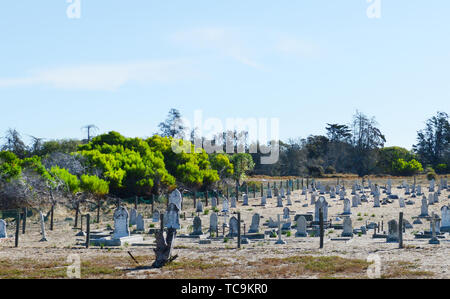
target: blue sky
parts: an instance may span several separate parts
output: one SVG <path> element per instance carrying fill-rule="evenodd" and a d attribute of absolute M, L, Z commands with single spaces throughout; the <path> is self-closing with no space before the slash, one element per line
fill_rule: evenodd
<path fill-rule="evenodd" d="M 387 139 L 387 145 L 397 145 L 409 148 L 415 143 L 416 132 L 424 127 L 424 122 L 438 111 L 450 112 L 450 1 L 381 0 L 381 19 L 369 19 L 366 13 L 369 3 L 365 0 L 336 1 L 332 0 L 275 1 L 259 0 L 199 0 L 143 1 L 81 0 L 81 19 L 69 19 L 66 14 L 68 3 L 64 0 L 40 1 L 1 1 L 0 8 L 0 135 L 9 128 L 15 128 L 23 134 L 46 138 L 83 138 L 81 126 L 95 123 L 103 133 L 113 129 L 127 136 L 148 136 L 156 132 L 158 123 L 164 120 L 169 109 L 177 108 L 189 119 L 193 119 L 194 110 L 202 110 L 204 118 L 280 118 L 280 139 L 306 137 L 310 134 L 325 134 L 326 123 L 349 123 L 356 110 L 375 117 Z"/>

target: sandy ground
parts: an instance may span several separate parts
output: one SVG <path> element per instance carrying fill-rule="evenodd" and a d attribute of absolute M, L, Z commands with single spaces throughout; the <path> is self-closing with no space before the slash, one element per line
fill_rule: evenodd
<path fill-rule="evenodd" d="M 304 255 L 325 256 L 336 256 L 366 260 L 370 254 L 376 254 L 380 259 L 382 268 L 391 261 L 405 261 L 417 264 L 417 270 L 433 272 L 433 278 L 450 278 L 450 242 L 449 233 L 445 234 L 445 239 L 440 239 L 441 245 L 429 245 L 427 239 L 415 239 L 412 233 L 430 229 L 429 221 L 423 220 L 423 224 L 407 230 L 404 236 L 405 249 L 398 249 L 397 243 L 386 243 L 385 239 L 372 239 L 373 229 L 365 235 L 355 235 L 350 241 L 334 241 L 330 239 L 340 238 L 342 230 L 326 230 L 325 247 L 319 250 L 319 237 L 296 238 L 294 228 L 290 237 L 282 236 L 287 245 L 275 245 L 276 239 L 254 240 L 240 249 L 236 249 L 236 239 L 224 243 L 222 239 L 213 240 L 211 244 L 199 244 L 199 239 L 187 238 L 177 238 L 175 254 L 188 259 L 206 258 L 237 262 L 244 266 L 249 262 L 271 257 L 284 257 Z M 84 238 L 75 236 L 78 231 L 72 228 L 73 222 L 57 219 L 54 231 L 49 231 L 47 223 L 47 242 L 41 242 L 40 227 L 37 221 L 30 219 L 26 235 L 20 235 L 20 248 L 14 248 L 14 232 L 12 226 L 7 229 L 10 238 L 0 240 L 0 260 L 18 261 L 25 259 L 40 261 L 65 260 L 72 254 L 78 254 L 82 260 L 89 260 L 98 257 L 116 257 L 127 258 L 129 250 L 136 256 L 144 256 L 146 261 L 150 263 L 153 257 L 154 239 L 153 235 L 145 234 L 143 243 L 127 247 L 103 249 L 98 247 L 84 248 Z M 358 228 L 368 222 L 384 222 L 384 230 L 387 231 L 387 221 L 394 219 L 398 220 L 400 210 L 404 212 L 404 218 L 412 223 L 412 217 L 420 214 L 421 197 L 413 198 L 415 205 L 400 208 L 397 199 L 393 204 L 383 205 L 379 208 L 373 208 L 373 199 L 370 195 L 369 201 L 356 208 L 352 208 L 353 227 Z M 239 202 L 237 209 L 232 209 L 232 213 L 239 211 L 246 226 L 246 231 L 250 228 L 252 214 L 258 213 L 262 216 L 260 229 L 262 233 L 269 228 L 262 225 L 270 217 L 276 221 L 276 214 L 283 214 L 283 208 L 276 208 L 276 199 L 268 199 L 265 207 L 259 206 L 260 198 L 249 198 L 249 206 L 242 207 Z M 288 208 L 296 214 L 304 214 L 314 211 L 314 206 L 302 207 L 305 203 L 310 203 L 310 193 L 307 201 L 299 189 L 291 195 L 293 205 Z M 330 199 L 328 194 L 324 196 L 329 203 L 328 219 L 333 219 L 343 212 L 343 202 L 338 199 Z M 164 270 L 127 271 L 126 277 L 135 278 L 151 278 L 163 274 Z M 440 216 L 440 207 L 450 204 L 448 190 L 443 190 L 438 204 L 429 206 L 429 213 L 435 212 Z M 181 219 L 182 228 L 178 235 L 191 233 L 193 218 L 193 210 L 186 210 L 187 219 Z M 107 224 L 112 225 L 112 221 L 92 224 L 91 229 L 101 231 L 106 229 Z M 201 215 L 205 238 L 209 236 L 207 233 L 210 215 Z M 404 196 L 404 189 L 397 189 L 397 181 L 393 185 L 392 192 L 408 200 L 409 196 Z M 347 198 L 351 199 L 350 183 L 346 182 Z M 428 185 L 422 184 L 422 190 L 428 198 Z M 228 278 L 240 278 L 239 272 L 229 274 Z M 146 219 L 146 226 L 150 227 L 151 219 Z M 219 216 L 219 225 L 221 228 L 223 217 Z M 272 277 L 279 278 L 275 270 Z M 378 183 L 385 184 L 385 179 Z M 387 196 L 382 194 L 381 199 Z"/>

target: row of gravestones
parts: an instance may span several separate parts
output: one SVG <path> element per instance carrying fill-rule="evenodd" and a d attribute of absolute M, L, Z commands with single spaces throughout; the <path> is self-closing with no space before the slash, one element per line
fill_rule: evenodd
<path fill-rule="evenodd" d="M 297 226 L 296 224 L 297 231 L 295 235 L 297 237 L 306 237 L 307 235 L 306 228 L 307 230 L 307 222 L 305 216 L 301 216 L 296 219 Z M 235 237 L 238 235 L 239 223 L 237 218 L 233 216 L 229 221 L 229 232 L 228 237 Z M 252 216 L 252 222 L 248 233 L 251 234 L 255 233 L 259 233 L 260 229 L 260 224 L 261 216 L 257 213 Z M 190 235 L 195 236 L 203 235 L 202 224 L 201 218 L 197 216 L 193 221 L 193 231 Z M 210 217 L 209 232 L 216 232 L 218 229 L 218 215 L 214 212 Z M 284 224 L 282 230 L 290 230 L 291 228 L 290 213 L 289 209 L 286 208 L 284 212 L 283 219 Z M 269 228 L 271 225 L 272 219 L 269 222 Z"/>
<path fill-rule="evenodd" d="M 164 221 L 164 227 L 169 228 L 180 229 L 179 212 L 180 214 L 181 208 L 182 198 L 181 194 L 178 190 L 174 190 L 169 197 L 169 203 L 168 208 L 165 214 Z M 116 210 L 114 214 L 114 231 L 113 238 L 118 239 L 130 236 L 129 226 L 131 223 L 130 215 L 127 210 L 124 206 L 119 206 Z M 136 225 L 140 221 L 139 227 L 143 227 L 143 217 L 139 214 L 136 218 Z M 153 222 L 155 219 L 155 215 L 159 216 L 159 212 L 155 210 Z M 133 208 L 131 212 L 135 215 L 137 213 Z"/>

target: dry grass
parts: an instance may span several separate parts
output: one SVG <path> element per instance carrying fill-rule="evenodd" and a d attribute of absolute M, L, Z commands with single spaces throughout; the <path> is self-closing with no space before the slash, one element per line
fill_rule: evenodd
<path fill-rule="evenodd" d="M 403 261 L 398 261 L 396 262 L 389 262 L 387 268 L 385 272 L 381 278 L 386 279 L 402 279 L 409 278 L 409 279 L 428 278 L 434 276 L 434 272 L 417 270 L 418 265 L 411 262 Z"/>

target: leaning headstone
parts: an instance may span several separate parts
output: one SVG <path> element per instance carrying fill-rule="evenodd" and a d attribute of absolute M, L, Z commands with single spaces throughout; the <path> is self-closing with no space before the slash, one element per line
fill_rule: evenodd
<path fill-rule="evenodd" d="M 196 216 L 193 221 L 193 232 L 191 234 L 192 236 L 196 236 L 203 235 L 202 228 L 202 222 L 200 217 Z"/>
<path fill-rule="evenodd" d="M 350 217 L 345 217 L 344 219 L 343 226 L 343 230 L 342 237 L 353 237 L 353 232 L 352 221 Z"/>
<path fill-rule="evenodd" d="M 6 223 L 3 219 L 0 219 L 0 238 L 7 238 Z"/>
<path fill-rule="evenodd" d="M 129 214 L 126 208 L 122 206 L 121 206 L 116 209 L 116 210 L 114 214 L 114 231 L 113 238 L 115 239 L 119 239 L 124 237 L 128 237 L 130 236 L 129 225 Z"/>
<path fill-rule="evenodd" d="M 399 241 L 399 230 L 398 225 L 396 220 L 392 220 L 388 222 L 388 231 L 387 242 L 390 243 L 398 243 Z"/>
<path fill-rule="evenodd" d="M 132 225 L 136 225 L 137 213 L 136 209 L 132 208 L 130 212 L 130 218 L 129 223 Z"/>
<path fill-rule="evenodd" d="M 297 237 L 307 237 L 307 222 L 305 217 L 303 216 L 301 216 L 297 218 L 297 231 L 295 235 Z"/>
<path fill-rule="evenodd" d="M 260 220 L 260 216 L 257 212 L 256 214 L 254 214 L 252 218 L 252 222 L 249 231 L 249 233 L 258 233 L 259 231 Z"/>
<path fill-rule="evenodd" d="M 136 222 L 136 230 L 139 231 L 143 231 L 145 230 L 144 219 L 142 215 L 140 213 L 137 217 Z"/>
<path fill-rule="evenodd" d="M 175 204 L 179 212 L 180 210 L 181 212 L 182 201 L 182 197 L 181 192 L 177 189 L 176 189 L 170 194 L 169 199 L 169 206 L 171 203 Z"/>

